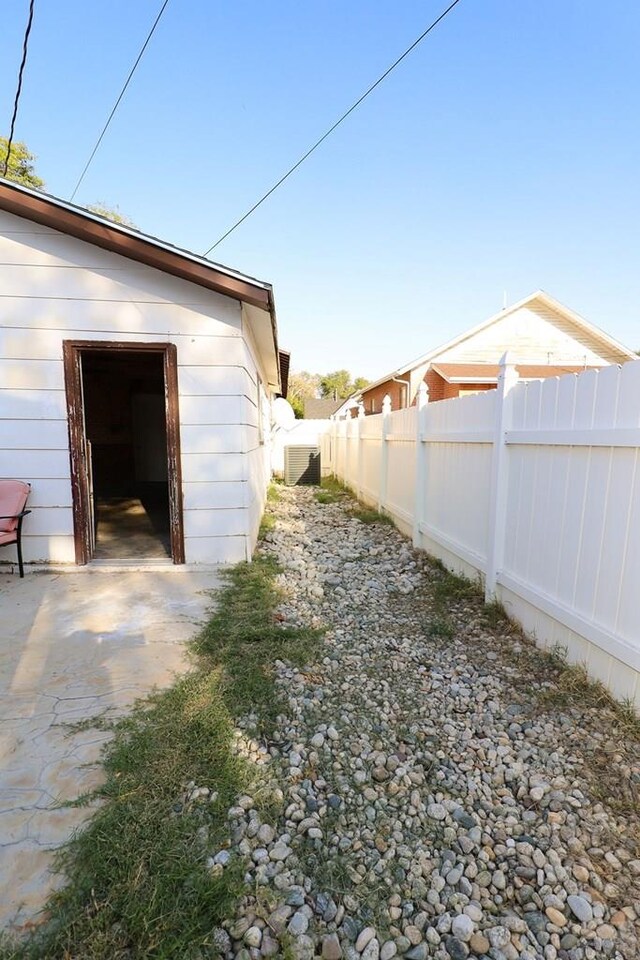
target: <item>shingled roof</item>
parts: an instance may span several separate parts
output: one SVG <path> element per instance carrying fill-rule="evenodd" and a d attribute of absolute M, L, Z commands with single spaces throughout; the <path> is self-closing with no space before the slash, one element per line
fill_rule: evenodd
<path fill-rule="evenodd" d="M 346 402 L 342 399 L 334 400 L 330 398 L 310 398 L 304 402 L 304 419 L 328 419 Z"/>

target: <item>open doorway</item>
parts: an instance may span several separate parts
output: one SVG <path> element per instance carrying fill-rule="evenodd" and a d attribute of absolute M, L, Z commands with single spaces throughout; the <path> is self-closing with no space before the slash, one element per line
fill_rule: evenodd
<path fill-rule="evenodd" d="M 172 558 L 174 563 L 183 563 L 182 528 L 178 448 L 177 385 L 174 348 L 169 345 L 143 344 L 71 343 L 65 344 L 65 372 L 67 384 L 77 562 L 85 563 L 91 560 L 159 560 Z"/>

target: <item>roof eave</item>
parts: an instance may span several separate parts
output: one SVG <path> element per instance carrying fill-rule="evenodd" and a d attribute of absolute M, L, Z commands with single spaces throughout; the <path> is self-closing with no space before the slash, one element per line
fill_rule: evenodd
<path fill-rule="evenodd" d="M 273 328 L 276 333 L 275 310 L 271 285 L 228 270 L 202 258 L 99 216 L 61 200 L 0 178 L 0 209 L 64 233 L 216 292 L 267 311 L 271 314 Z"/>
<path fill-rule="evenodd" d="M 458 385 L 471 384 L 497 384 L 498 377 L 442 377 L 449 383 Z"/>
<path fill-rule="evenodd" d="M 574 323 L 587 331 L 593 336 L 630 359 L 637 359 L 637 354 L 632 350 L 611 336 L 599 327 L 584 319 L 582 316 L 566 306 L 543 290 L 539 289 L 530 299 L 540 299 L 553 309 L 564 314 L 571 319 Z"/>

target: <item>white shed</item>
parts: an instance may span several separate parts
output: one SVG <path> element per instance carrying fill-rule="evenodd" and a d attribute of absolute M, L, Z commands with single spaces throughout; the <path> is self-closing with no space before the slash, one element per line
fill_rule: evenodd
<path fill-rule="evenodd" d="M 271 286 L 46 195 L 4 181 L 0 183 L 0 477 L 26 480 L 33 485 L 23 532 L 23 549 L 26 562 L 77 563 L 142 559 L 175 564 L 230 562 L 251 558 L 270 474 L 270 401 L 281 388 L 274 301 Z M 12 559 L 10 546 L 0 552 L 0 562 Z"/>

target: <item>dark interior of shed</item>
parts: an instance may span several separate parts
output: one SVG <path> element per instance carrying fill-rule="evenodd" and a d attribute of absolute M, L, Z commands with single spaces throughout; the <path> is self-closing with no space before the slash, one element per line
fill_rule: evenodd
<path fill-rule="evenodd" d="M 109 350 L 87 350 L 82 357 L 82 370 L 85 422 L 91 478 L 95 537 L 94 557 L 98 559 L 165 558 L 171 555 L 170 539 L 164 371 L 162 353 L 142 351 Z"/>

